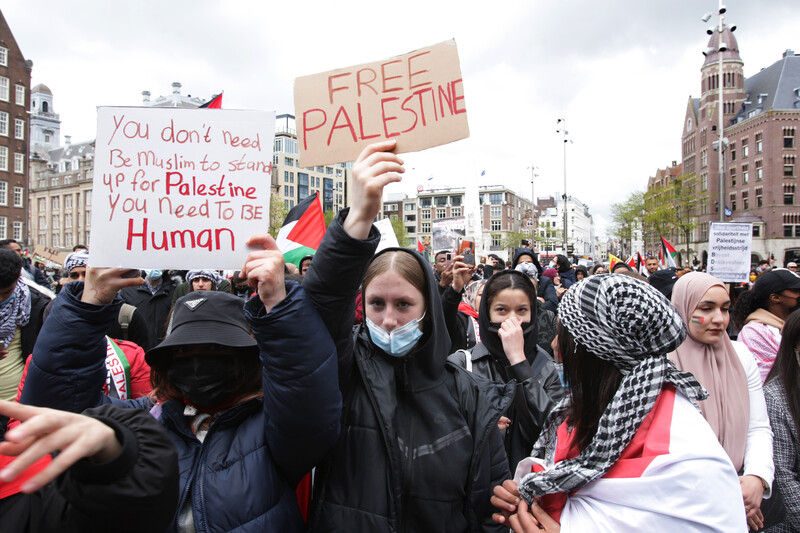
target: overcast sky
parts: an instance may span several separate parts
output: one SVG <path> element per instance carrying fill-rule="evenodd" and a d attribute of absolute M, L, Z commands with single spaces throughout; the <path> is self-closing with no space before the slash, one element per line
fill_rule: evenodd
<path fill-rule="evenodd" d="M 97 105 L 140 105 L 144 89 L 154 96 L 171 94 L 171 82 L 181 81 L 184 93 L 205 99 L 224 89 L 223 107 L 294 113 L 292 86 L 295 77 L 391 57 L 455 37 L 459 49 L 471 138 L 404 157 L 408 173 L 402 184 L 392 185 L 392 192 L 414 193 L 417 186 L 462 186 L 465 174 L 486 172 L 484 184 L 503 184 L 530 198 L 532 164 L 536 166 L 535 196 L 552 195 L 563 191 L 563 139 L 556 131 L 558 118 L 565 117 L 572 144 L 567 149 L 567 191 L 589 206 L 601 235 L 609 221 L 610 203 L 624 200 L 631 191 L 646 189 L 647 178 L 680 157 L 680 136 L 687 99 L 699 94 L 702 53 L 709 38 L 699 17 L 717 9 L 717 0 L 615 0 L 595 1 L 509 0 L 504 2 L 382 1 L 173 1 L 5 0 L 1 8 L 25 57 L 34 61 L 32 84 L 45 83 L 54 93 L 54 110 L 61 115 L 61 135 L 71 135 L 73 142 L 94 139 Z M 800 11 L 797 0 L 728 0 L 727 21 L 738 24 L 737 36 L 746 77 L 776 62 L 787 47 L 800 51 Z"/>

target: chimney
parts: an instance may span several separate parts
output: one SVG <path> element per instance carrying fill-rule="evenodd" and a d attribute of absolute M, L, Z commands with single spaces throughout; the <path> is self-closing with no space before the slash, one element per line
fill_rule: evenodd
<path fill-rule="evenodd" d="M 69 135 L 65 135 L 64 138 L 65 147 L 69 147 L 71 143 L 71 136 Z"/>
<path fill-rule="evenodd" d="M 175 107 L 179 107 L 181 100 L 181 96 L 180 91 L 181 87 L 181 83 L 177 82 L 173 82 L 172 85 L 173 90 L 172 97 L 173 103 Z"/>
<path fill-rule="evenodd" d="M 149 104 L 150 102 L 150 98 L 151 94 L 150 91 L 144 90 L 146 91 L 142 91 L 143 103 L 145 104 Z"/>

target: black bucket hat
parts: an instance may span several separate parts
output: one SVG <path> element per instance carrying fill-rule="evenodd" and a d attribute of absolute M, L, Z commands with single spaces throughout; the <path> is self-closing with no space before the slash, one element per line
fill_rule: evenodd
<path fill-rule="evenodd" d="M 152 367 L 162 366 L 171 355 L 174 347 L 201 344 L 211 344 L 244 349 L 242 353 L 257 353 L 257 344 L 250 334 L 250 327 L 244 315 L 242 300 L 232 294 L 214 291 L 194 291 L 178 299 L 173 310 L 170 332 L 164 340 L 146 353 L 145 360 Z"/>
<path fill-rule="evenodd" d="M 767 297 L 771 294 L 778 293 L 787 289 L 800 289 L 800 277 L 791 271 L 786 269 L 776 269 L 764 273 L 758 277 L 752 289 L 757 300 L 761 300 Z"/>

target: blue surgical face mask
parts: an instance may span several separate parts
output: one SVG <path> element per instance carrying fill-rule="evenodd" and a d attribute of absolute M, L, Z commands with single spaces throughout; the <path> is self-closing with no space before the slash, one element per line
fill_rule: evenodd
<path fill-rule="evenodd" d="M 161 279 L 162 275 L 163 275 L 162 270 L 145 270 L 146 275 L 149 279 L 156 280 Z"/>
<path fill-rule="evenodd" d="M 366 323 L 372 339 L 375 344 L 386 353 L 395 357 L 402 357 L 409 353 L 416 345 L 423 334 L 419 325 L 425 314 L 418 319 L 414 319 L 389 333 L 365 316 Z"/>

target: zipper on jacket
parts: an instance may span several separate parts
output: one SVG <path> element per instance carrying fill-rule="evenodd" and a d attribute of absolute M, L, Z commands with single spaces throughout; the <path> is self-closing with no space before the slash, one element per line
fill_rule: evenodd
<path fill-rule="evenodd" d="M 410 497 L 409 493 L 410 489 L 413 485 L 414 472 L 413 467 L 415 461 L 414 452 L 414 432 L 415 426 L 414 422 L 415 416 L 409 416 L 408 427 L 409 425 L 408 442 L 406 445 L 406 453 L 405 460 L 402 471 L 402 491 L 403 509 L 408 510 Z M 398 517 L 401 532 L 402 531 L 409 531 L 409 520 L 404 516 Z M 404 395 L 403 403 L 408 404 L 408 397 Z M 406 391 L 409 387 L 406 383 Z M 404 361 L 404 371 L 406 366 Z M 410 412 L 406 404 L 406 409 Z"/>

